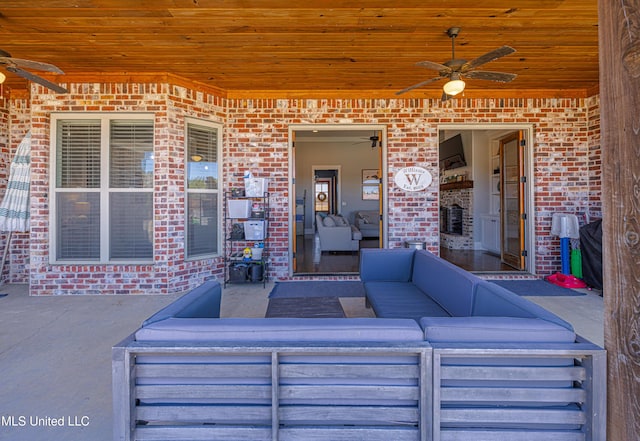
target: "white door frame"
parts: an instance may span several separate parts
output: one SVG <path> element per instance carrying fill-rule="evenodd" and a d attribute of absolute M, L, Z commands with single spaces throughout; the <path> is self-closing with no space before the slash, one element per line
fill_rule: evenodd
<path fill-rule="evenodd" d="M 295 165 L 294 161 L 293 148 L 293 132 L 304 130 L 333 131 L 379 131 L 382 133 L 381 146 L 382 163 L 380 164 L 383 179 L 380 197 L 382 198 L 382 224 L 383 242 L 382 247 L 387 247 L 388 242 L 387 227 L 388 229 L 386 213 L 388 209 L 387 192 L 387 125 L 379 124 L 290 124 L 288 130 L 288 154 L 289 162 L 288 166 L 289 176 L 288 190 L 289 196 L 289 209 L 288 218 L 291 218 L 292 208 L 295 212 L 295 194 L 293 194 L 294 183 L 292 178 Z M 288 247 L 289 251 L 289 269 L 288 273 L 290 277 L 294 275 L 293 268 L 293 235 L 294 227 L 289 221 L 289 243 Z"/>
<path fill-rule="evenodd" d="M 525 271 L 535 275 L 536 269 L 535 226 L 536 219 L 535 214 L 534 155 L 533 156 L 534 136 L 534 124 L 503 123 L 487 124 L 452 124 L 440 124 L 437 126 L 438 134 L 440 130 L 459 130 L 468 131 L 481 130 L 501 132 L 499 136 L 496 132 L 496 138 L 503 136 L 510 131 L 514 131 L 523 130 L 526 143 L 524 158 L 524 171 L 526 179 L 525 188 L 525 211 L 527 215 L 527 221 L 525 224 L 525 248 L 527 252 L 525 259 Z M 441 194 L 438 191 L 438 200 Z"/>

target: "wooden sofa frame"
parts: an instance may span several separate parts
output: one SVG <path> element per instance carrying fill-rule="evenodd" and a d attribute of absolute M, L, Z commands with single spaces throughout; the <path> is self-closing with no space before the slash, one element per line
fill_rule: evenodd
<path fill-rule="evenodd" d="M 140 440 L 190 440 L 313 441 L 317 440 L 418 441 L 534 441 L 606 441 L 605 350 L 584 340 L 569 344 L 462 344 L 432 345 L 428 343 L 295 343 L 235 342 L 226 344 L 211 342 L 137 342 L 132 335 L 113 348 L 114 439 L 119 441 Z M 574 386 L 562 388 L 485 387 L 481 385 L 463 388 L 446 386 L 448 381 L 545 381 L 551 378 L 568 382 Z M 518 429 L 517 425 L 524 422 L 575 424 L 576 430 Z M 565 359 L 565 366 L 550 368 L 525 365 L 528 359 L 542 358 Z M 316 363 L 316 358 L 323 357 L 364 357 L 362 363 Z M 246 377 L 264 377 L 260 384 L 225 384 L 219 379 Z M 291 382 L 292 379 L 342 379 L 322 385 Z M 514 422 L 513 430 L 489 430 L 483 424 Z M 577 404 L 571 409 L 549 409 L 548 402 L 567 401 Z M 146 383 L 145 378 L 179 378 L 167 385 Z M 367 384 L 373 379 L 388 378 L 391 385 L 357 385 L 358 379 Z M 200 401 L 213 398 L 228 400 L 226 405 L 202 405 Z M 509 404 L 519 400 L 542 404 L 523 409 Z M 262 405 L 245 405 L 243 399 L 265 399 Z M 475 360 L 498 360 L 486 366 L 473 366 Z M 161 363 L 145 363 L 145 357 L 161 357 Z M 376 405 L 362 404 L 361 399 L 383 400 Z M 493 404 L 486 407 L 469 405 L 470 401 Z M 501 359 L 518 361 L 516 366 L 500 363 Z M 398 357 L 409 357 L 413 363 L 397 362 Z M 155 399 L 158 405 L 144 405 L 147 399 Z M 339 404 L 322 404 L 324 400 L 338 400 Z M 255 364 L 254 356 L 262 357 L 263 363 Z M 403 405 L 394 405 L 396 400 L 407 400 Z M 222 357 L 226 362 L 218 364 L 215 357 Z M 290 362 L 289 357 L 299 358 L 301 362 Z"/>

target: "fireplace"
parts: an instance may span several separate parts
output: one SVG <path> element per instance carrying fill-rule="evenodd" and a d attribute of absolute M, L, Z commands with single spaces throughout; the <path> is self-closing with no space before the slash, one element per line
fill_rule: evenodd
<path fill-rule="evenodd" d="M 463 209 L 459 204 L 454 204 L 450 206 L 440 206 L 440 224 L 441 232 L 446 234 L 459 235 L 463 234 Z"/>

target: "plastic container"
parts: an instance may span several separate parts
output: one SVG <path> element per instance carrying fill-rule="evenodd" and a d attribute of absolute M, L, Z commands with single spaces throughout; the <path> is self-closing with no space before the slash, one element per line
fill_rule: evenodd
<path fill-rule="evenodd" d="M 245 263 L 234 263 L 229 266 L 229 281 L 232 283 L 243 283 L 248 281 L 248 273 L 249 265 Z"/>
<path fill-rule="evenodd" d="M 246 197 L 263 197 L 267 191 L 268 183 L 267 178 L 244 178 L 245 192 Z"/>
<path fill-rule="evenodd" d="M 251 211 L 251 201 L 244 199 L 228 199 L 228 206 L 229 218 L 249 218 Z"/>
<path fill-rule="evenodd" d="M 265 238 L 266 226 L 266 222 L 263 220 L 253 220 L 249 221 L 244 221 L 244 232 L 246 240 L 262 240 Z"/>
<path fill-rule="evenodd" d="M 262 258 L 263 248 L 256 247 L 252 247 L 254 248 L 251 248 L 252 252 L 252 259 L 255 260 L 261 260 Z"/>
<path fill-rule="evenodd" d="M 413 240 L 409 240 L 411 241 L 405 241 L 405 248 L 410 248 L 418 250 L 422 250 L 426 249 L 426 242 L 419 241 Z"/>
<path fill-rule="evenodd" d="M 264 270 L 264 266 L 260 263 L 254 263 L 249 266 L 248 277 L 251 282 L 259 282 L 263 280 Z"/>

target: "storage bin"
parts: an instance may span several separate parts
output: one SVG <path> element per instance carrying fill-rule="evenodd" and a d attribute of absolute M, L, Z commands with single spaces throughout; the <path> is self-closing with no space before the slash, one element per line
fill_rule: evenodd
<path fill-rule="evenodd" d="M 250 221 L 244 221 L 244 228 L 245 240 L 263 240 L 266 235 L 266 222 L 263 220 L 254 220 Z"/>
<path fill-rule="evenodd" d="M 258 247 L 254 247 L 250 250 L 252 250 L 252 259 L 255 260 L 261 260 L 262 258 L 263 248 Z"/>
<path fill-rule="evenodd" d="M 248 269 L 249 265 L 245 263 L 234 263 L 229 266 L 229 281 L 232 283 L 243 283 L 248 281 Z"/>
<path fill-rule="evenodd" d="M 251 201 L 244 199 L 228 199 L 228 208 L 229 218 L 249 218 L 251 211 Z"/>
<path fill-rule="evenodd" d="M 248 277 L 251 282 L 259 282 L 263 280 L 264 270 L 264 266 L 260 263 L 254 263 L 249 266 L 248 275 Z"/>
<path fill-rule="evenodd" d="M 245 195 L 248 197 L 263 197 L 267 190 L 267 184 L 268 186 L 267 178 L 245 178 Z"/>

